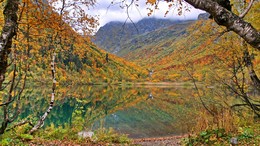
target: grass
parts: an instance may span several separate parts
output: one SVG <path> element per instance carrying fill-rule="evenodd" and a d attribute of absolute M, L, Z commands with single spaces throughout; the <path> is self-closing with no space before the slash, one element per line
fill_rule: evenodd
<path fill-rule="evenodd" d="M 113 144 L 124 145 L 128 145 L 132 143 L 132 140 L 127 137 L 127 135 L 123 134 L 119 134 L 115 132 L 112 128 L 106 129 L 101 128 L 95 131 L 94 130 L 94 135 L 90 138 L 91 137 L 83 138 L 79 136 L 78 135 L 78 129 L 77 129 L 66 127 L 65 128 L 59 127 L 50 126 L 45 129 L 41 129 L 34 134 L 33 135 L 27 134 L 23 134 L 27 132 L 28 132 L 28 125 L 25 125 L 11 131 L 6 132 L 5 134 L 0 136 L 0 145 L 3 146 L 18 145 L 20 146 L 33 144 L 38 145 L 58 145 L 62 144 L 71 145 L 76 145 L 84 143 L 84 144 L 95 145 L 108 145 Z"/>

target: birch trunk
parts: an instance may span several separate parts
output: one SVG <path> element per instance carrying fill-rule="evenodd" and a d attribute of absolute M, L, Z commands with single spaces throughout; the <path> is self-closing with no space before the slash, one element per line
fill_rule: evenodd
<path fill-rule="evenodd" d="M 3 11 L 4 17 L 4 24 L 0 37 L 0 90 L 2 87 L 2 85 L 5 79 L 5 75 L 8 64 L 7 59 L 8 61 L 8 56 L 11 50 L 12 42 L 12 38 L 16 35 L 18 23 L 17 22 L 18 19 L 17 14 L 18 10 L 19 0 L 7 0 L 6 6 L 4 8 L 4 13 Z"/>
<path fill-rule="evenodd" d="M 196 8 L 207 11 L 209 13 L 214 17 L 214 19 L 218 25 L 220 25 L 224 26 L 229 30 L 234 32 L 244 39 L 245 41 L 253 47 L 260 51 L 260 32 L 257 31 L 250 23 L 246 22 L 241 18 L 235 14 L 229 11 L 222 7 L 217 3 L 212 1 L 213 0 L 185 0 L 186 2 L 190 4 Z"/>
<path fill-rule="evenodd" d="M 52 78 L 53 84 L 52 88 L 51 101 L 47 110 L 44 114 L 38 121 L 36 125 L 29 131 L 30 134 L 34 133 L 36 131 L 43 125 L 46 118 L 52 109 L 53 107 L 55 96 L 56 81 L 55 72 L 55 61 L 56 53 L 54 53 L 53 56 L 51 64 Z"/>

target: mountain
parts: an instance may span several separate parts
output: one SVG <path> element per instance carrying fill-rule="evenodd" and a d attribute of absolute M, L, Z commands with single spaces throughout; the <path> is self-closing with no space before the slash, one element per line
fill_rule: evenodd
<path fill-rule="evenodd" d="M 205 20 L 209 19 L 210 15 L 209 13 L 202 13 L 198 15 L 198 20 Z"/>
<path fill-rule="evenodd" d="M 150 32 L 139 35 L 134 36 L 134 37 L 126 41 L 122 44 L 121 50 L 117 52 L 117 55 L 122 56 L 122 57 L 132 61 L 138 58 L 137 56 L 141 54 L 137 53 L 133 53 L 136 51 L 141 50 L 147 50 L 145 53 L 147 59 L 151 55 L 155 55 L 153 51 L 158 51 L 157 48 L 158 50 L 157 44 L 160 44 L 160 42 L 165 42 L 167 43 L 162 46 L 158 46 L 163 48 L 167 47 L 167 45 L 171 44 L 171 42 L 181 37 L 186 34 L 186 28 L 190 26 L 194 21 L 184 21 L 182 22 L 176 23 L 166 27 L 160 28 Z M 131 54 L 135 54 L 136 55 L 131 55 Z"/>
<path fill-rule="evenodd" d="M 242 60 L 243 52 L 241 48 L 241 40 L 235 33 L 229 33 L 219 36 L 224 30 L 223 28 L 218 26 L 213 20 L 206 20 L 202 19 L 189 24 L 185 28 L 183 23 L 182 25 L 183 29 L 176 29 L 179 31 L 172 33 L 170 28 L 173 27 L 178 27 L 178 25 L 172 26 L 171 27 L 157 30 L 136 38 L 137 43 L 133 44 L 129 43 L 123 47 L 127 48 L 122 50 L 132 50 L 125 53 L 122 53 L 124 58 L 142 66 L 150 70 L 153 70 L 153 81 L 159 82 L 162 81 L 173 82 L 171 81 L 183 82 L 191 79 L 191 75 L 198 81 L 212 81 L 214 76 L 228 77 L 230 68 L 232 68 L 232 64 L 238 64 Z M 254 55 L 254 64 L 256 69 L 259 69 L 260 59 L 259 55 Z M 249 48 L 251 54 L 257 54 L 256 50 Z M 238 58 L 234 60 L 234 56 Z M 192 73 L 190 75 L 186 72 Z M 166 35 L 168 31 L 169 35 Z M 160 37 L 164 35 L 166 37 Z"/>
<path fill-rule="evenodd" d="M 186 81 L 190 79 L 186 70 L 191 68 L 195 79 L 200 81 L 205 80 L 210 76 L 209 72 L 213 74 L 223 68 L 223 72 L 229 69 L 224 69 L 223 64 L 227 64 L 228 60 L 232 64 L 232 59 L 230 60 L 229 56 L 238 50 L 233 49 L 241 47 L 231 43 L 242 44 L 235 34 L 225 34 L 218 37 L 219 33 L 224 29 L 218 26 L 212 19 L 208 19 L 209 14 L 203 13 L 198 16 L 198 20 L 194 21 L 189 21 L 175 22 L 170 20 L 152 19 L 144 19 L 135 24 L 136 28 L 131 24 L 125 24 L 123 28 L 123 23 L 117 22 L 111 22 L 100 29 L 97 33 L 94 43 L 110 52 L 115 53 L 115 54 L 135 63 L 149 70 L 153 70 L 152 81 Z M 255 62 L 259 63 L 259 57 L 257 57 Z M 257 27 L 257 22 L 255 20 L 251 22 L 255 22 Z M 137 33 L 136 29 L 137 27 L 139 31 Z M 214 72 L 213 69 L 219 69 Z"/>
<path fill-rule="evenodd" d="M 155 31 L 159 29 L 168 27 L 172 25 L 181 23 L 181 21 L 172 20 L 166 19 L 146 18 L 141 20 L 134 24 L 135 23 L 131 23 L 115 22 L 111 22 L 100 28 L 96 34 L 94 39 L 93 40 L 94 43 L 101 48 L 102 48 L 111 53 L 117 54 L 118 56 L 118 52 L 120 52 L 125 45 L 125 43 L 133 43 L 136 41 L 132 39 L 134 38 Z M 133 40 L 133 42 L 130 41 Z"/>

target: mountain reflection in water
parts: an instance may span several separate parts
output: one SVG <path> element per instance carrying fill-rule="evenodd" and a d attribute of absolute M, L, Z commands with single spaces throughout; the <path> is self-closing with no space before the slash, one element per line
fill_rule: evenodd
<path fill-rule="evenodd" d="M 196 109 L 201 108 L 198 100 L 197 100 L 192 96 L 195 92 L 192 88 L 174 87 L 131 87 L 109 86 L 81 86 L 81 87 L 71 89 L 65 92 L 63 88 L 57 90 L 57 96 L 54 107 L 50 114 L 45 121 L 45 127 L 50 125 L 59 126 L 78 126 L 82 127 L 82 130 L 95 130 L 99 128 L 112 128 L 120 133 L 128 134 L 130 137 L 135 138 L 152 137 L 176 135 L 187 133 L 195 125 Z M 29 116 L 33 116 L 40 117 L 48 105 L 48 90 L 44 91 L 40 88 L 26 93 L 25 97 L 29 101 L 25 101 L 23 111 L 19 119 L 25 118 Z"/>

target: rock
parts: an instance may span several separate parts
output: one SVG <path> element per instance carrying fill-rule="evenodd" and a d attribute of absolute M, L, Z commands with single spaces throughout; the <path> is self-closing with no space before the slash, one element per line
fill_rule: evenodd
<path fill-rule="evenodd" d="M 92 137 L 94 134 L 94 132 L 90 131 L 80 131 L 82 132 L 78 132 L 78 136 L 84 138 L 92 138 Z"/>
<path fill-rule="evenodd" d="M 238 139 L 236 137 L 232 137 L 230 140 L 231 145 L 234 146 L 232 145 L 237 145 L 238 143 Z"/>

